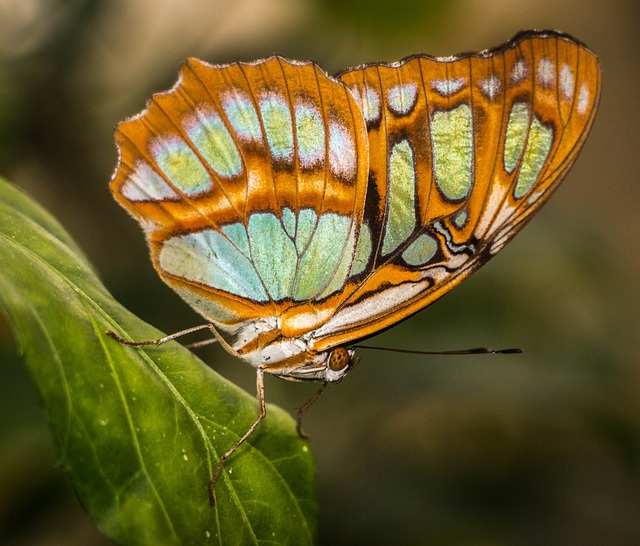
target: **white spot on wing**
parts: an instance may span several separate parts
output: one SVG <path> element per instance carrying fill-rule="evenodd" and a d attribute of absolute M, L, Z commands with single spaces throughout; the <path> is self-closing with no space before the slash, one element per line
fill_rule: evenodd
<path fill-rule="evenodd" d="M 360 108 L 367 123 L 375 121 L 380 117 L 380 99 L 375 89 L 365 86 L 362 91 L 358 86 L 354 86 L 350 88 L 355 98 L 357 103 Z"/>
<path fill-rule="evenodd" d="M 411 82 L 409 83 L 392 86 L 389 90 L 387 96 L 388 105 L 390 110 L 397 115 L 406 115 L 411 111 L 415 104 L 417 96 L 417 87 L 415 83 Z"/>
<path fill-rule="evenodd" d="M 581 114 L 585 114 L 589 106 L 590 102 L 590 95 L 587 83 L 583 82 L 580 88 L 580 91 L 578 97 L 578 112 Z"/>
<path fill-rule="evenodd" d="M 561 70 L 560 69 L 559 82 L 561 91 L 565 99 L 569 100 L 573 97 L 575 81 L 573 74 L 570 67 L 566 64 L 563 64 Z"/>
<path fill-rule="evenodd" d="M 547 58 L 542 58 L 538 64 L 537 73 L 537 77 L 539 84 L 543 87 L 548 88 L 552 86 L 554 82 L 555 78 L 555 71 L 554 66 L 551 60 Z"/>
<path fill-rule="evenodd" d="M 149 164 L 139 159 L 135 164 L 121 188 L 121 194 L 131 201 L 154 201 L 175 200 L 180 199 L 178 195 L 157 172 L 155 172 Z"/>
<path fill-rule="evenodd" d="M 331 170 L 334 175 L 350 180 L 355 177 L 357 163 L 355 146 L 353 138 L 341 124 L 332 120 L 329 130 L 329 155 Z"/>
<path fill-rule="evenodd" d="M 481 89 L 484 95 L 491 100 L 495 99 L 500 93 L 501 87 L 501 82 L 497 75 L 491 74 L 482 80 L 480 84 Z"/>
<path fill-rule="evenodd" d="M 525 59 L 519 57 L 514 64 L 511 74 L 511 78 L 513 85 L 518 85 L 526 78 L 528 71 L 527 65 Z"/>
<path fill-rule="evenodd" d="M 449 97 L 453 95 L 462 89 L 466 83 L 465 78 L 461 77 L 456 79 L 434 80 L 431 81 L 431 88 L 439 94 L 444 97 Z"/>

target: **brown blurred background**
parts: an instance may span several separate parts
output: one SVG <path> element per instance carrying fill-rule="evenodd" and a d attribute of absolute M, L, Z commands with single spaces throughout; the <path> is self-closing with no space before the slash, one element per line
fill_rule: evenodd
<path fill-rule="evenodd" d="M 330 72 L 368 61 L 392 61 L 417 52 L 444 55 L 498 45 L 523 28 L 557 28 L 580 38 L 599 54 L 603 69 L 603 91 L 599 114 L 585 149 L 560 191 L 530 225 L 491 264 L 426 311 L 375 339 L 379 345 L 416 349 L 455 349 L 483 345 L 525 348 L 521 356 L 414 357 L 361 352 L 363 362 L 340 386 L 329 388 L 305 421 L 317 460 L 322 544 L 563 544 L 640 545 L 640 431 L 639 284 L 640 174 L 634 163 L 640 153 L 640 12 L 637 0 L 602 2 L 598 0 L 386 0 L 0 0 L 0 174 L 23 188 L 59 218 L 91 258 L 111 292 L 136 314 L 169 333 L 202 321 L 158 279 L 150 263 L 140 228 L 112 199 L 106 186 L 117 161 L 111 131 L 116 122 L 141 110 L 150 94 L 173 85 L 181 60 L 193 55 L 215 63 L 261 58 L 275 52 L 300 60 L 313 59 Z M 45 418 L 4 318 L 0 318 L 0 543 L 10 545 L 110 545 L 79 506 L 56 462 Z M 201 353 L 219 372 L 253 392 L 252 369 L 213 347 Z M 291 411 L 307 399 L 314 387 L 267 380 L 267 398 Z"/>

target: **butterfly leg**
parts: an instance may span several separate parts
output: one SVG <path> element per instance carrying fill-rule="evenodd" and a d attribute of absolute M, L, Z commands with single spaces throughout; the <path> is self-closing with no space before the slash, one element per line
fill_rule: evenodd
<path fill-rule="evenodd" d="M 123 345 L 132 346 L 158 346 L 183 336 L 203 330 L 208 329 L 213 333 L 214 339 L 205 340 L 187 345 L 187 347 L 192 349 L 208 345 L 212 343 L 219 343 L 228 352 L 233 356 L 239 357 L 240 355 L 221 335 L 213 323 L 207 323 L 179 331 L 161 338 L 152 340 L 133 341 L 124 339 L 112 331 L 107 331 L 106 334 Z"/>
<path fill-rule="evenodd" d="M 316 402 L 326 387 L 328 383 L 324 381 L 321 386 L 309 400 L 302 406 L 298 410 L 296 418 L 296 429 L 298 436 L 304 439 L 310 439 L 310 436 L 302 430 L 302 421 L 304 413 Z"/>
<path fill-rule="evenodd" d="M 257 367 L 256 384 L 257 397 L 259 404 L 260 412 L 256 420 L 236 443 L 221 456 L 215 471 L 209 485 L 209 495 L 211 507 L 215 505 L 215 486 L 223 467 L 224 463 L 255 430 L 260 423 L 266 416 L 266 408 L 264 394 L 264 372 L 262 368 Z"/>
<path fill-rule="evenodd" d="M 161 338 L 150 340 L 133 341 L 124 339 L 112 331 L 107 331 L 106 334 L 123 345 L 134 346 L 139 346 L 152 345 L 157 346 L 184 336 L 206 329 L 208 329 L 214 333 L 217 341 L 220 341 L 220 336 L 215 328 L 214 324 L 204 324 L 179 331 Z"/>

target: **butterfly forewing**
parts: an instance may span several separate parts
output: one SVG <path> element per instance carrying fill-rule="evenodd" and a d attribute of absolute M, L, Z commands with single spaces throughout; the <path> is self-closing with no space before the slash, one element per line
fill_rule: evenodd
<path fill-rule="evenodd" d="M 393 65 L 374 64 L 345 72 L 338 77 L 352 90 L 366 120 L 370 146 L 370 184 L 363 227 L 371 226 L 369 267 L 361 273 L 356 290 L 346 299 L 331 320 L 316 332 L 315 346 L 320 350 L 374 333 L 418 311 L 458 284 L 502 248 L 549 197 L 574 161 L 594 119 L 600 88 L 599 64 L 594 54 L 569 36 L 551 33 L 523 33 L 496 50 L 444 59 L 417 56 Z"/>

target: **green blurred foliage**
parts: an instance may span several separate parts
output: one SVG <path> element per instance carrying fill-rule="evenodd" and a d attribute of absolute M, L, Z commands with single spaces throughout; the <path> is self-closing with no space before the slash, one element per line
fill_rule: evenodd
<path fill-rule="evenodd" d="M 640 330 L 638 175 L 634 162 L 638 147 L 640 41 L 637 2 L 626 0 L 614 4 L 585 0 L 568 3 L 534 0 L 458 2 L 293 0 L 46 1 L 20 4 L 0 0 L 0 173 L 27 190 L 58 217 L 90 257 L 110 291 L 131 310 L 164 331 L 175 331 L 201 322 L 154 274 L 139 228 L 113 201 L 106 186 L 117 161 L 111 133 L 116 122 L 141 110 L 151 93 L 172 86 L 181 60 L 192 54 L 212 62 L 258 59 L 276 51 L 293 58 L 315 60 L 330 72 L 372 60 L 392 61 L 417 52 L 441 55 L 496 46 L 523 28 L 556 28 L 574 34 L 599 54 L 603 67 L 603 94 L 599 115 L 581 156 L 559 192 L 531 224 L 492 263 L 427 310 L 375 339 L 380 345 L 434 350 L 483 345 L 523 347 L 524 356 L 424 358 L 361 352 L 362 362 L 341 385 L 330 388 L 305 419 L 318 464 L 322 544 L 635 544 L 640 542 L 640 363 L 637 346 Z M 7 328 L 0 328 L 2 375 L 0 383 L 0 459 L 4 486 L 0 500 L 0 543 L 13 544 L 105 544 L 82 513 L 58 469 L 46 433 L 46 422 Z M 199 353 L 221 373 L 253 393 L 254 373 L 212 347 Z M 291 411 L 315 389 L 267 378 L 267 399 Z"/>
<path fill-rule="evenodd" d="M 384 47 L 398 47 L 397 41 L 405 42 L 418 40 L 426 33 L 437 36 L 445 28 L 448 16 L 456 11 L 460 3 L 456 1 L 428 0 L 397 0 L 391 4 L 391 2 L 364 0 L 324 0 L 318 3 L 320 12 L 325 18 L 326 23 L 334 27 L 336 35 L 342 32 L 352 35 L 360 35 L 365 39 L 376 42 Z"/>

